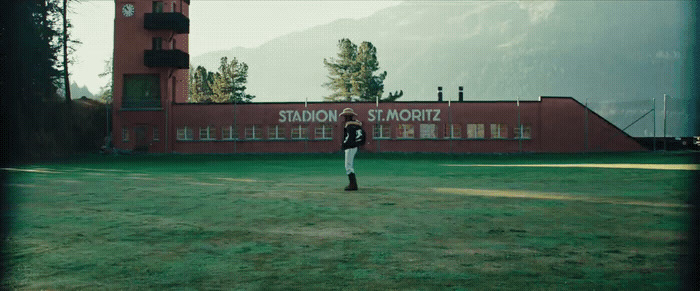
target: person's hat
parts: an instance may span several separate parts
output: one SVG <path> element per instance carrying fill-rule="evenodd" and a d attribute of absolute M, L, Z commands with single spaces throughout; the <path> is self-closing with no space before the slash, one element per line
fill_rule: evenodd
<path fill-rule="evenodd" d="M 344 116 L 349 115 L 357 116 L 357 115 L 352 108 L 345 108 L 340 115 L 340 116 Z"/>

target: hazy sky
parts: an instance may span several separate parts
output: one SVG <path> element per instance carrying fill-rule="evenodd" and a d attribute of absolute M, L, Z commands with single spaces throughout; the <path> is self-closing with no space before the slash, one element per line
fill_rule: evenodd
<path fill-rule="evenodd" d="M 247 1 L 231 0 L 221 1 L 205 0 L 192 0 L 190 8 L 190 16 L 189 51 L 191 58 L 209 51 L 228 49 L 236 46 L 253 48 L 277 37 L 334 21 L 343 18 L 359 19 L 368 16 L 381 9 L 399 4 L 400 1 Z M 98 93 L 101 87 L 108 83 L 108 77 L 101 78 L 97 75 L 105 71 L 105 62 L 110 58 L 113 48 L 113 32 L 115 0 L 82 0 L 68 4 L 71 11 L 69 17 L 73 25 L 72 37 L 83 43 L 76 46 L 77 50 L 73 55 L 72 78 L 78 85 L 85 86 L 94 94 Z"/>

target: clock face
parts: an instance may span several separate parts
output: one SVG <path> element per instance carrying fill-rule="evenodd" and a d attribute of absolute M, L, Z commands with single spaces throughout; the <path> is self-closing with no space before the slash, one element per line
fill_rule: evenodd
<path fill-rule="evenodd" d="M 122 8 L 122 13 L 125 17 L 129 17 L 133 16 L 135 11 L 134 6 L 133 4 L 125 4 Z"/>

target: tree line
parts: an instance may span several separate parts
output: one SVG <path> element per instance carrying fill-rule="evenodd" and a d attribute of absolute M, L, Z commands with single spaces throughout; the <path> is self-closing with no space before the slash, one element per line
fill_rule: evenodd
<path fill-rule="evenodd" d="M 248 65 L 244 62 L 240 61 L 235 57 L 229 62 L 227 57 L 222 57 L 220 61 L 220 65 L 217 72 L 208 72 L 205 67 L 199 66 L 194 70 L 190 64 L 189 83 L 189 101 L 195 103 L 249 103 L 256 96 L 245 93 L 246 88 L 248 69 Z"/>
<path fill-rule="evenodd" d="M 71 45 L 77 43 L 70 40 L 70 23 L 66 17 L 68 6 L 68 0 L 16 0 L 3 4 L 3 15 L 0 19 L 0 47 L 3 51 L 0 55 L 0 66 L 5 70 L 0 81 L 1 98 L 0 103 L 2 130 L 2 152 L 3 164 L 25 162 L 52 158 L 76 152 L 98 149 L 105 135 L 106 120 L 104 107 L 76 105 L 70 94 L 70 86 L 68 68 L 70 61 Z"/>
<path fill-rule="evenodd" d="M 403 91 L 391 92 L 386 97 L 382 97 L 384 90 L 384 81 L 388 72 L 375 73 L 379 70 L 379 63 L 376 56 L 377 49 L 369 42 L 363 42 L 358 46 L 345 37 L 338 42 L 339 51 L 337 57 L 323 60 L 324 64 L 329 72 L 329 82 L 322 84 L 334 92 L 330 95 L 323 98 L 327 101 L 340 102 L 367 101 L 394 101 L 403 95 Z M 222 56 L 218 72 L 208 72 L 205 67 L 199 66 L 194 70 L 190 65 L 189 74 L 189 101 L 195 103 L 230 103 L 234 102 L 243 103 L 251 102 L 255 96 L 245 93 L 247 80 L 248 68 L 247 64 L 234 58 L 228 63 L 228 58 Z"/>

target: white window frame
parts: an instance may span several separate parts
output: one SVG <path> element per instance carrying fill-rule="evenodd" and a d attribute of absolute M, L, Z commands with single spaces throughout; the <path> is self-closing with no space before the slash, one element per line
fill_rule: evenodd
<path fill-rule="evenodd" d="M 236 129 L 233 125 L 230 125 L 226 127 L 222 127 L 221 132 L 222 130 L 222 140 L 237 140 L 238 137 Z"/>
<path fill-rule="evenodd" d="M 293 125 L 291 131 L 291 138 L 295 140 L 303 140 L 308 139 L 308 126 L 302 125 L 303 124 L 299 124 L 297 125 Z"/>
<path fill-rule="evenodd" d="M 127 127 L 123 127 L 122 130 L 122 142 L 128 142 L 130 141 L 130 137 L 129 130 Z"/>
<path fill-rule="evenodd" d="M 521 134 L 520 127 L 514 127 L 514 138 L 517 139 L 531 139 L 531 126 L 528 124 L 521 124 L 523 136 L 521 137 L 520 132 Z"/>
<path fill-rule="evenodd" d="M 245 136 L 246 140 L 258 140 L 262 139 L 262 135 L 261 126 L 256 124 L 254 125 L 247 125 L 245 128 Z"/>
<path fill-rule="evenodd" d="M 485 139 L 485 125 L 481 123 L 469 123 L 471 124 L 467 124 L 467 138 L 470 139 Z M 472 132 L 473 134 L 475 136 L 472 136 Z"/>
<path fill-rule="evenodd" d="M 272 125 L 268 126 L 268 139 L 273 140 L 283 140 L 286 138 L 285 133 L 285 129 L 282 125 L 276 124 L 278 125 Z"/>
<path fill-rule="evenodd" d="M 153 127 L 152 136 L 153 134 L 153 141 L 160 141 L 160 136 L 159 129 L 157 127 Z"/>
<path fill-rule="evenodd" d="M 389 124 L 376 124 L 373 129 L 373 138 L 376 139 L 390 139 L 391 137 L 391 125 Z"/>
<path fill-rule="evenodd" d="M 200 127 L 199 130 L 199 139 L 202 140 L 215 140 L 216 138 L 216 130 L 214 126 L 208 126 L 206 127 Z"/>
<path fill-rule="evenodd" d="M 420 139 L 437 139 L 437 124 L 431 123 L 423 123 L 419 125 L 420 135 Z"/>
<path fill-rule="evenodd" d="M 445 124 L 444 133 L 444 138 L 447 139 L 458 139 L 462 138 L 462 129 L 461 124 L 456 123 L 458 124 Z M 457 133 L 457 135 L 454 134 Z"/>
<path fill-rule="evenodd" d="M 490 125 L 491 133 L 491 139 L 507 139 L 508 137 L 507 138 L 508 129 L 507 124 L 498 123 L 494 124 L 493 123 Z M 494 136 L 494 132 L 496 133 Z"/>
<path fill-rule="evenodd" d="M 415 125 L 413 124 L 403 123 L 405 124 L 398 124 L 397 129 L 397 139 L 415 139 Z"/>
<path fill-rule="evenodd" d="M 331 124 L 321 123 L 315 127 L 315 139 L 318 140 L 331 140 L 333 135 L 332 136 L 333 128 Z"/>
<path fill-rule="evenodd" d="M 177 140 L 186 141 L 194 140 L 193 139 L 193 131 L 191 127 L 185 126 L 177 129 Z"/>

